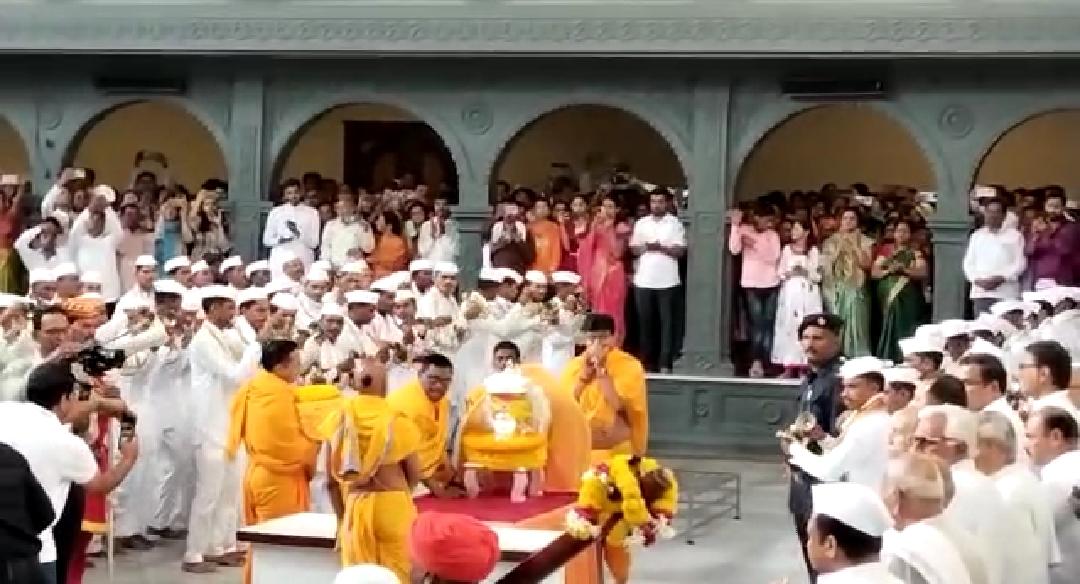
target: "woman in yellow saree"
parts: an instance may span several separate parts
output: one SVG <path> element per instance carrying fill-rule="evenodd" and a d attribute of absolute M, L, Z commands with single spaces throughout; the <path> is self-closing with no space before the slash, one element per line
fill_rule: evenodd
<path fill-rule="evenodd" d="M 927 262 L 922 253 L 911 245 L 912 226 L 908 221 L 900 220 L 893 229 L 893 242 L 883 245 L 879 250 L 872 267 L 872 276 L 876 283 L 876 291 L 882 311 L 881 330 L 875 352 L 878 357 L 900 363 L 904 358 L 898 346 L 898 340 L 913 335 L 916 328 L 925 321 L 926 303 L 922 284 L 927 275 Z"/>

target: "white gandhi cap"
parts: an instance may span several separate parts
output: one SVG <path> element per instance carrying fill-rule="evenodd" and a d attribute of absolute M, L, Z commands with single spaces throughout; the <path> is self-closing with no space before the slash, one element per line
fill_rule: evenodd
<path fill-rule="evenodd" d="M 885 365 L 880 359 L 870 356 L 861 356 L 845 361 L 841 366 L 839 372 L 839 376 L 844 379 L 849 379 L 870 373 L 881 373 Z"/>
<path fill-rule="evenodd" d="M 880 538 L 891 525 L 890 516 L 879 495 L 874 489 L 858 483 L 838 482 L 812 485 L 813 515 L 829 517 L 871 537 Z"/>

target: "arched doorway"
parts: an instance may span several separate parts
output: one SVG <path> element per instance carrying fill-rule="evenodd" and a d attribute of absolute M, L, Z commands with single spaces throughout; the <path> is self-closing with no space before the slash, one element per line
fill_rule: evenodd
<path fill-rule="evenodd" d="M 894 249 L 917 249 L 925 274 L 909 288 L 904 286 L 904 298 L 919 304 L 914 316 L 903 315 L 904 337 L 913 332 L 914 324 L 928 321 L 931 313 L 925 299 L 930 282 L 932 253 L 926 221 L 934 208 L 935 170 L 908 128 L 877 106 L 866 104 L 835 104 L 806 109 L 786 119 L 766 133 L 743 160 L 735 182 L 735 204 L 748 219 L 757 211 L 773 217 L 783 246 L 789 243 L 793 223 L 808 224 L 818 250 L 847 248 L 839 238 L 829 239 L 839 228 L 842 209 L 856 207 L 862 219 L 860 245 L 870 250 L 872 264 L 880 258 L 891 258 Z M 873 353 L 884 358 L 896 358 L 895 327 L 883 324 L 897 318 L 895 298 L 881 292 L 892 283 L 891 275 L 853 268 L 846 278 L 843 259 L 834 263 L 822 252 L 819 263 L 823 281 L 820 288 L 804 288 L 799 297 L 793 290 L 800 279 L 782 276 L 771 294 L 752 276 L 744 279 L 739 259 L 725 264 L 733 268 L 725 276 L 736 305 L 729 328 L 736 371 L 751 372 L 755 361 L 765 364 L 766 374 L 780 374 L 779 365 L 798 365 L 801 354 L 796 335 L 795 306 L 812 306 L 810 299 L 845 318 L 850 330 L 859 333 L 845 343 L 849 356 Z M 913 241 L 898 248 L 891 233 L 899 219 L 912 221 Z M 792 259 L 791 251 L 781 252 L 778 274 L 788 274 L 792 265 L 814 261 L 808 257 Z M 749 310 L 763 304 L 765 310 Z"/>
<path fill-rule="evenodd" d="M 1080 193 L 1080 166 L 1076 162 L 1076 154 L 1080 149 L 1080 108 L 1042 113 L 1026 119 L 1008 130 L 999 137 L 983 158 L 975 176 L 975 183 L 979 185 L 1001 185 L 1010 190 L 1038 188 L 1049 185 L 1060 185 L 1069 193 Z"/>
<path fill-rule="evenodd" d="M 583 192 L 594 191 L 599 184 L 610 179 L 616 169 L 625 169 L 630 176 L 646 184 L 665 186 L 681 191 L 686 188 L 687 179 L 676 153 L 666 139 L 651 125 L 639 117 L 622 109 L 605 105 L 584 104 L 563 107 L 540 116 L 517 133 L 502 150 L 495 164 L 491 180 L 493 186 L 501 182 L 511 187 L 522 186 L 549 193 L 554 180 L 560 176 L 569 179 Z"/>
<path fill-rule="evenodd" d="M 167 178 L 185 187 L 193 196 L 208 179 L 227 180 L 227 164 L 220 145 L 212 132 L 196 117 L 179 104 L 165 100 L 149 100 L 123 105 L 105 112 L 93 120 L 73 142 L 65 158 L 66 165 L 93 169 L 98 183 L 112 185 L 119 189 L 126 188 L 134 178 L 137 170 L 153 172 L 160 184 Z M 162 164 L 154 154 L 162 154 L 168 167 Z M 137 161 L 140 151 L 151 155 Z"/>
<path fill-rule="evenodd" d="M 296 132 L 279 154 L 272 174 L 275 185 L 286 179 L 315 175 L 347 185 L 355 193 L 361 189 L 372 193 L 394 188 L 403 180 L 425 185 L 431 193 L 445 192 L 453 203 L 457 203 L 458 175 L 452 156 L 443 139 L 431 126 L 409 111 L 388 104 L 363 103 L 337 106 L 317 116 Z"/>
<path fill-rule="evenodd" d="M 25 180 L 30 173 L 30 162 L 21 134 L 0 114 L 0 174 L 8 175 L 12 174 L 19 175 L 21 180 Z"/>

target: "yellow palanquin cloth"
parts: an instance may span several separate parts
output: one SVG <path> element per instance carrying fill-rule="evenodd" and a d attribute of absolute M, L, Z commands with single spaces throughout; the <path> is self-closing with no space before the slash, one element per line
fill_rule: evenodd
<path fill-rule="evenodd" d="M 542 365 L 534 364 L 520 366 L 520 372 L 532 381 L 543 388 L 547 396 L 551 414 L 551 421 L 547 439 L 548 454 L 545 469 L 545 491 L 577 491 L 583 474 L 590 464 L 591 436 L 588 421 L 572 394 L 572 386 L 562 386 Z"/>
<path fill-rule="evenodd" d="M 338 386 L 327 384 L 301 386 L 296 389 L 297 406 L 299 411 L 303 433 L 316 441 L 323 440 L 320 433 L 320 427 L 323 422 L 331 413 L 340 409 L 344 397 Z"/>
<path fill-rule="evenodd" d="M 401 464 L 425 442 L 416 426 L 405 416 L 391 407 L 383 397 L 360 395 L 346 400 L 324 420 L 319 429 L 321 438 L 329 441 L 331 454 L 328 472 L 341 486 L 345 510 L 338 534 L 338 542 L 343 566 L 365 563 L 380 564 L 392 570 L 402 582 L 410 581 L 411 563 L 408 553 L 408 532 L 417 513 L 410 492 L 401 490 L 380 490 L 382 486 L 370 483 L 379 468 L 386 465 Z"/>
<path fill-rule="evenodd" d="M 594 463 L 602 460 L 613 454 L 644 454 L 647 448 L 649 425 L 645 373 L 639 361 L 629 354 L 618 349 L 612 349 L 606 355 L 604 365 L 621 400 L 625 417 L 630 429 L 630 437 L 628 441 L 594 455 Z M 577 400 L 592 430 L 601 432 L 609 430 L 614 426 L 619 412 L 607 402 L 595 378 L 584 387 Z M 560 380 L 563 387 L 574 388 L 585 366 L 585 355 L 573 357 L 564 369 Z"/>
<path fill-rule="evenodd" d="M 447 442 L 449 434 L 449 398 L 445 396 L 437 402 L 432 402 L 425 393 L 418 379 L 414 379 L 404 385 L 386 398 L 386 402 L 392 410 L 401 414 L 415 425 L 420 434 L 420 443 L 416 449 L 420 461 L 421 477 L 425 479 L 431 478 L 438 472 L 447 468 Z"/>
<path fill-rule="evenodd" d="M 496 471 L 530 470 L 543 468 L 548 458 L 548 432 L 550 421 L 550 409 L 544 389 L 514 369 L 491 374 L 482 386 L 472 390 L 467 397 L 465 414 L 462 418 L 461 449 L 464 463 Z M 499 417 L 514 425 L 502 436 L 495 428 L 500 424 Z"/>

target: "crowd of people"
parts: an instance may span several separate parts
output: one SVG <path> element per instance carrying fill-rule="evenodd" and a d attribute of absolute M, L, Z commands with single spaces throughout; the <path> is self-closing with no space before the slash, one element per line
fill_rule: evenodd
<path fill-rule="evenodd" d="M 231 252 L 229 220 L 220 205 L 228 185 L 209 181 L 194 197 L 142 170 L 122 193 L 96 183 L 90 169 L 66 169 L 42 200 L 42 221 L 21 231 L 21 187 L 2 187 L 7 248 L 0 261 L 6 293 L 0 294 L 0 441 L 21 454 L 49 504 L 24 484 L 28 516 L 3 544 L 6 562 L 18 569 L 41 569 L 45 582 L 81 583 L 86 566 L 112 542 L 121 551 L 151 550 L 162 538 L 186 541 L 181 570 L 198 575 L 245 564 L 246 555 L 236 538 L 237 527 L 308 510 L 339 513 L 343 527 L 339 540 L 344 565 L 381 564 L 403 582 L 425 573 L 435 581 L 479 581 L 478 570 L 497 554 L 481 544 L 455 555 L 437 538 L 448 529 L 473 529 L 467 518 L 417 515 L 411 499 L 415 487 L 441 498 L 476 497 L 491 469 L 470 459 L 484 453 L 475 436 L 503 423 L 507 411 L 477 407 L 475 391 L 512 369 L 518 383 L 547 392 L 510 390 L 540 401 L 518 426 L 532 444 L 544 437 L 527 473 L 512 467 L 514 501 L 550 489 L 574 491 L 589 463 L 620 464 L 637 474 L 648 439 L 645 367 L 620 347 L 627 330 L 625 309 L 631 281 L 638 311 L 649 311 L 661 342 L 649 342 L 651 368 L 670 369 L 677 345 L 672 315 L 685 239 L 670 192 L 620 182 L 595 195 L 550 199 L 523 188 L 501 194 L 485 244 L 485 259 L 475 291 L 458 290 L 458 232 L 443 193 L 431 198 L 406 180 L 377 197 L 336 186 L 331 211 L 325 203 L 329 182 L 310 176 L 281 184 L 281 203 L 269 213 L 262 238 L 269 257 L 248 262 Z M 629 579 L 630 555 L 621 542 L 604 546 L 606 563 L 619 583 Z M 670 475 L 651 462 L 648 478 L 673 496 Z M 666 525 L 672 510 L 647 521 Z M 163 156 L 143 154 L 167 167 Z M 639 268 L 629 277 L 631 256 Z"/>
<path fill-rule="evenodd" d="M 779 437 L 790 466 L 790 506 L 811 581 L 940 584 L 1074 583 L 1080 571 L 1080 382 L 1075 375 L 1080 289 L 1052 286 L 1021 300 L 999 300 L 975 321 L 953 320 L 921 326 L 898 342 L 903 359 L 895 364 L 870 355 L 843 359 L 845 322 L 836 315 L 822 313 L 806 316 L 797 329 L 811 368 L 799 391 L 799 417 Z"/>

